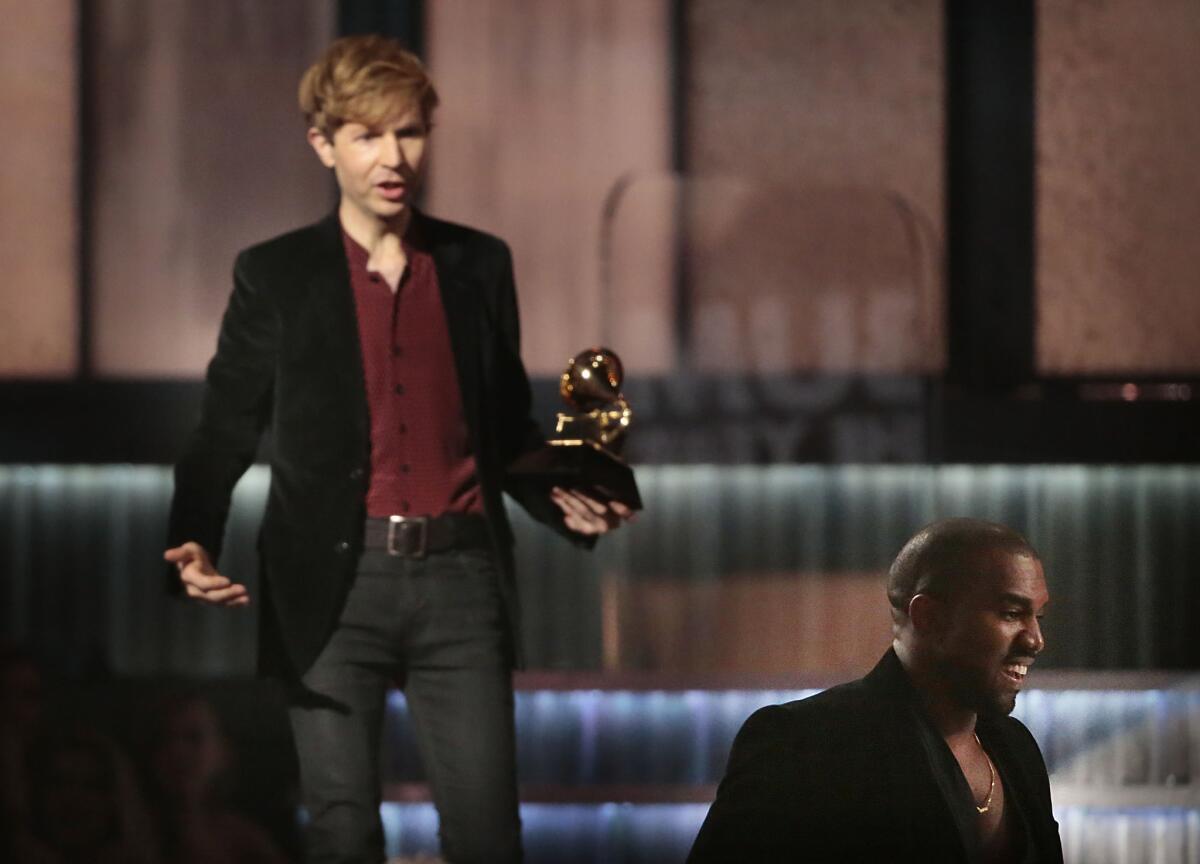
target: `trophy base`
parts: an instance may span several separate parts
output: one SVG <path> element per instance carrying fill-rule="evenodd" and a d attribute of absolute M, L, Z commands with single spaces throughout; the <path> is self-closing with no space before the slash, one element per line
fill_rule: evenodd
<path fill-rule="evenodd" d="M 616 500 L 633 510 L 641 510 L 643 506 L 632 468 L 620 459 L 588 441 L 580 440 L 552 440 L 544 447 L 521 456 L 509 468 L 509 473 L 543 484 L 548 488 L 554 486 L 578 490 L 588 495 L 604 501 Z"/>

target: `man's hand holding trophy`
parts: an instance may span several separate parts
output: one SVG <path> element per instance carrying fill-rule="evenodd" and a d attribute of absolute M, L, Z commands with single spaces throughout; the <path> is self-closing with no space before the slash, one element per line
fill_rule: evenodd
<path fill-rule="evenodd" d="M 520 458 L 509 469 L 511 473 L 539 481 L 550 487 L 552 496 L 564 512 L 568 526 L 573 528 L 572 521 L 593 522 L 595 516 L 611 523 L 610 515 L 624 520 L 643 507 L 633 471 L 620 455 L 633 413 L 621 390 L 623 367 L 616 353 L 607 348 L 593 347 L 580 352 L 570 360 L 560 380 L 560 396 L 578 413 L 558 413 L 555 436 L 542 448 Z M 584 533 L 604 533 L 585 529 Z"/>

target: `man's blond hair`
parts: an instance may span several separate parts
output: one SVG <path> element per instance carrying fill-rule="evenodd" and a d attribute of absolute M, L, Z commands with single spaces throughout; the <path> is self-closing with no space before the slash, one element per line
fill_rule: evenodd
<path fill-rule="evenodd" d="M 397 111 L 412 106 L 418 107 L 426 124 L 431 124 L 432 113 L 439 101 L 435 88 L 421 61 L 394 39 L 377 35 L 357 35 L 337 39 L 303 75 L 299 87 L 299 104 L 309 127 L 314 127 L 330 139 L 339 127 L 348 122 L 359 122 L 372 125 L 382 122 Z"/>

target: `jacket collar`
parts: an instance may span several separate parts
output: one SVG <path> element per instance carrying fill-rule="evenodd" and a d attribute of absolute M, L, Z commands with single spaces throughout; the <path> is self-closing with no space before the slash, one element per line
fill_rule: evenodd
<path fill-rule="evenodd" d="M 885 653 L 875 666 L 863 679 L 864 684 L 870 689 L 878 694 L 906 701 L 916 701 L 916 692 L 900 660 L 893 647 L 889 647 Z"/>

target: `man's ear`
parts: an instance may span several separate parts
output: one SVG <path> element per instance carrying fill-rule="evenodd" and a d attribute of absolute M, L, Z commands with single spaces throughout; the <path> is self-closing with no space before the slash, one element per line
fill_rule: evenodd
<path fill-rule="evenodd" d="M 908 606 L 908 616 L 915 631 L 919 634 L 926 636 L 933 636 L 941 630 L 944 607 L 942 601 L 928 594 L 916 594 L 910 600 Z"/>
<path fill-rule="evenodd" d="M 335 164 L 333 153 L 333 146 L 329 137 L 321 130 L 315 127 L 310 127 L 307 132 L 307 140 L 321 162 L 328 168 L 333 168 Z"/>

